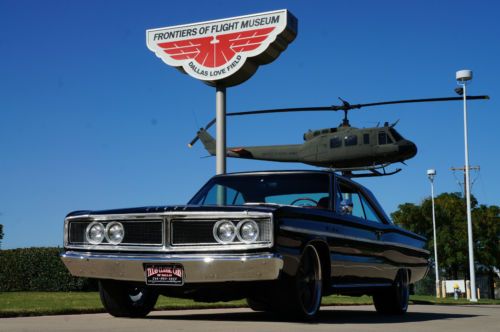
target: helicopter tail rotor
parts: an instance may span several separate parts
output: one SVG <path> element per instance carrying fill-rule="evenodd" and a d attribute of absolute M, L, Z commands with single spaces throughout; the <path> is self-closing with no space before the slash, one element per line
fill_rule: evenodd
<path fill-rule="evenodd" d="M 215 118 L 209 122 L 204 128 L 200 128 L 200 129 L 197 133 L 197 134 L 189 144 L 188 142 L 188 147 L 191 148 L 200 138 L 199 136 L 200 132 L 205 131 L 206 131 L 216 123 L 216 119 Z"/>
<path fill-rule="evenodd" d="M 200 128 L 195 139 L 191 142 L 189 146 L 191 147 L 198 139 L 201 140 L 202 143 L 205 148 L 210 154 L 211 155 L 215 155 L 216 148 L 216 144 L 215 140 L 204 128 Z"/>

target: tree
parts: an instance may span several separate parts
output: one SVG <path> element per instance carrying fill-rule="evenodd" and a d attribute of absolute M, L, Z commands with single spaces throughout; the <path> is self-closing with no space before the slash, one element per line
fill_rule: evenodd
<path fill-rule="evenodd" d="M 444 270 L 447 278 L 457 279 L 461 277 L 468 277 L 468 244 L 466 214 L 466 203 L 459 193 L 444 193 L 435 198 L 436 225 L 438 256 L 440 270 Z M 495 267 L 500 267 L 500 208 L 496 206 L 477 205 L 477 200 L 472 197 L 472 216 L 475 260 L 479 267 L 490 271 Z M 428 238 L 427 249 L 433 253 L 432 204 L 431 199 L 427 198 L 419 205 L 407 203 L 398 206 L 398 210 L 391 215 L 396 224 Z"/>
<path fill-rule="evenodd" d="M 0 224 L 0 248 L 1 250 L 1 246 L 4 234 L 3 231 L 3 226 L 4 225 Z"/>

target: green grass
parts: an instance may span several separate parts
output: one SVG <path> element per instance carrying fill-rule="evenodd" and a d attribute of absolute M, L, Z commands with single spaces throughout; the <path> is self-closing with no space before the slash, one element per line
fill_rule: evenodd
<path fill-rule="evenodd" d="M 98 292 L 2 292 L 0 295 L 0 317 L 32 316 L 65 314 L 105 312 L 103 307 L 100 301 Z M 192 300 L 166 297 L 161 295 L 154 309 L 158 310 L 173 309 L 217 308 L 232 307 L 246 307 L 246 300 L 241 300 L 228 302 L 206 303 L 196 302 Z"/>
<path fill-rule="evenodd" d="M 49 315 L 104 312 L 97 292 L 4 292 L 0 294 L 0 317 L 34 316 Z M 161 295 L 155 308 L 157 310 L 165 310 L 205 308 L 246 307 L 246 300 L 241 300 L 228 302 L 208 303 L 195 302 L 191 300 L 165 297 Z M 332 295 L 323 298 L 322 305 L 355 305 L 372 304 L 371 297 L 366 296 L 358 297 L 353 297 Z M 461 299 L 456 301 L 451 298 L 441 299 L 437 299 L 432 296 L 412 296 L 411 301 L 415 304 L 471 304 L 467 299 Z M 500 300 L 490 300 L 486 299 L 478 301 L 478 304 L 500 304 Z"/>
<path fill-rule="evenodd" d="M 432 304 L 453 305 L 476 304 L 483 304 L 500 305 L 500 300 L 488 299 L 481 299 L 476 303 L 471 302 L 465 298 L 460 298 L 455 301 L 453 297 L 441 298 L 437 299 L 435 296 L 413 295 L 410 298 L 413 304 Z"/>
<path fill-rule="evenodd" d="M 2 292 L 0 295 L 0 317 L 30 316 L 62 314 L 81 313 L 91 313 L 103 311 L 99 296 L 97 292 Z"/>

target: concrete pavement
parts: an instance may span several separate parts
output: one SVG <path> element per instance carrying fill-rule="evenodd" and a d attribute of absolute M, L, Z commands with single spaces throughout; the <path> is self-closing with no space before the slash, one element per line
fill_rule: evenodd
<path fill-rule="evenodd" d="M 348 306 L 324 307 L 316 321 L 312 323 L 292 322 L 284 321 L 270 314 L 255 312 L 248 309 L 220 309 L 161 311 L 156 311 L 143 319 L 132 319 L 114 318 L 107 314 L 96 314 L 9 318 L 0 319 L 0 331 L 48 331 L 52 332 L 61 331 L 138 331 L 142 332 L 155 331 L 186 331 L 193 332 L 200 331 L 207 332 L 212 331 L 223 332 L 227 331 L 250 332 L 264 331 L 268 332 L 281 331 L 291 332 L 296 331 L 382 331 L 386 332 L 395 331 L 451 331 L 455 332 L 466 331 L 478 332 L 483 331 L 500 331 L 500 306 L 478 305 L 451 306 L 433 305 L 411 305 L 407 314 L 403 316 L 382 316 L 376 313 L 373 306 Z"/>

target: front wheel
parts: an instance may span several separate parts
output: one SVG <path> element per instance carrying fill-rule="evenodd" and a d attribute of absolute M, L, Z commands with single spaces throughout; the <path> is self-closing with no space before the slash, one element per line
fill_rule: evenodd
<path fill-rule="evenodd" d="M 289 308 L 291 314 L 296 315 L 303 319 L 311 319 L 315 317 L 319 310 L 321 304 L 322 288 L 322 276 L 321 263 L 318 252 L 314 246 L 308 244 L 303 252 L 296 275 L 288 280 L 288 289 L 285 298 L 287 302 L 284 306 Z"/>
<path fill-rule="evenodd" d="M 390 289 L 374 294 L 373 299 L 374 304 L 377 312 L 384 314 L 400 315 L 406 313 L 408 308 L 409 294 L 409 278 L 407 270 L 400 270 L 397 275 L 396 279 Z"/>
<path fill-rule="evenodd" d="M 127 317 L 134 318 L 145 317 L 154 307 L 158 298 L 158 293 L 154 290 L 140 285 L 136 285 L 120 281 L 110 280 L 99 280 L 99 290 L 101 302 L 108 313 L 116 317 Z"/>

